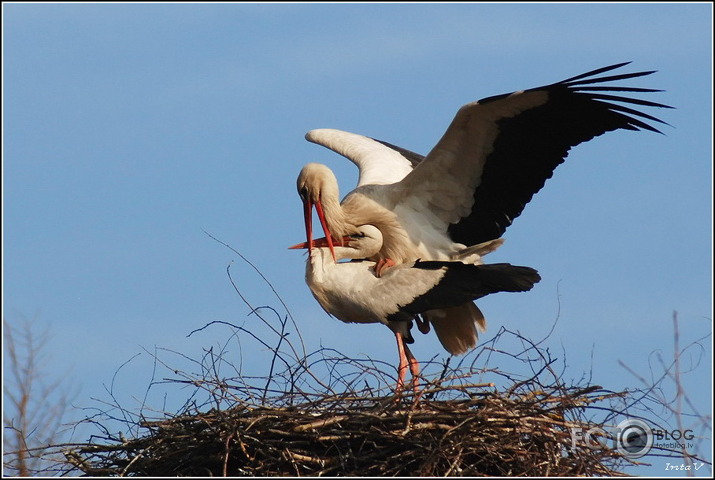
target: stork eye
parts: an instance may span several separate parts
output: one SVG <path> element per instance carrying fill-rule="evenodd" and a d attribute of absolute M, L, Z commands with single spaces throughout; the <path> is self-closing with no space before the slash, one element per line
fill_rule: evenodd
<path fill-rule="evenodd" d="M 298 192 L 300 197 L 304 200 L 308 197 L 308 192 L 307 187 L 303 187 L 298 190 Z"/>
<path fill-rule="evenodd" d="M 359 232 L 354 234 L 348 235 L 353 239 L 359 239 L 367 237 L 365 236 L 367 235 L 363 232 Z"/>

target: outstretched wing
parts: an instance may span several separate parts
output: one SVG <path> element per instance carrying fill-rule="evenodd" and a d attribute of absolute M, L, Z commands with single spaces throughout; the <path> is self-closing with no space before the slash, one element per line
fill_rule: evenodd
<path fill-rule="evenodd" d="M 421 224 L 440 224 L 455 242 L 472 245 L 500 237 L 567 155 L 570 148 L 606 132 L 618 129 L 660 131 L 646 122 L 666 123 L 627 105 L 672 108 L 659 103 L 616 95 L 611 92 L 648 93 L 660 90 L 599 84 L 649 75 L 652 71 L 597 77 L 602 73 L 623 67 L 627 62 L 591 71 L 553 84 L 522 91 L 491 97 L 463 106 L 435 147 L 394 190 L 393 202 L 397 214 L 413 218 L 416 229 Z"/>

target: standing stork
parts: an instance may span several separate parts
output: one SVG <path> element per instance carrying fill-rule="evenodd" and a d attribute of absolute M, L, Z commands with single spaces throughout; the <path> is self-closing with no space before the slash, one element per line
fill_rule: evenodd
<path fill-rule="evenodd" d="M 382 141 L 351 133 L 330 129 L 311 130 L 305 137 L 308 141 L 324 146 L 349 159 L 359 167 L 358 186 L 340 202 L 337 179 L 329 168 L 317 163 L 306 164 L 297 180 L 298 191 L 303 201 L 307 244 L 312 240 L 312 210 L 314 206 L 327 240 L 327 247 L 335 258 L 333 239 L 341 239 L 358 231 L 361 225 L 373 225 L 380 230 L 384 240 L 380 250 L 369 259 L 376 261 L 375 272 L 379 277 L 391 266 L 420 259 L 451 261 L 463 248 L 499 238 L 565 159 L 571 147 L 613 130 L 645 130 L 662 133 L 646 121 L 666 124 L 662 120 L 637 110 L 633 106 L 672 108 L 659 103 L 613 94 L 617 92 L 644 93 L 661 91 L 647 88 L 616 86 L 612 82 L 650 75 L 651 71 L 598 76 L 625 66 L 628 62 L 601 68 L 549 85 L 490 97 L 464 105 L 458 112 L 442 137 L 426 157 Z M 443 345 L 453 354 L 463 353 L 477 344 L 477 327 L 485 325 L 484 317 L 471 301 L 459 306 L 426 312 L 427 326 L 441 324 Z"/>
<path fill-rule="evenodd" d="M 336 241 L 330 249 L 327 237 L 296 245 L 289 248 L 309 248 L 309 256 L 306 266 L 306 281 L 313 295 L 326 312 L 344 322 L 355 323 L 384 323 L 396 336 L 399 358 L 397 391 L 402 389 L 408 366 L 413 376 L 413 388 L 417 390 L 418 363 L 407 345 L 414 341 L 410 331 L 413 319 L 418 315 L 430 310 L 451 308 L 496 292 L 521 292 L 530 290 L 540 279 L 537 271 L 529 267 L 514 266 L 506 263 L 485 265 L 478 262 L 482 255 L 493 249 L 492 242 L 470 247 L 458 253 L 453 261 L 412 261 L 393 266 L 378 278 L 373 272 L 375 263 L 364 260 L 377 254 L 382 247 L 383 236 L 380 230 L 371 225 L 362 225 L 352 234 Z M 344 259 L 354 260 L 349 262 L 335 262 Z"/>

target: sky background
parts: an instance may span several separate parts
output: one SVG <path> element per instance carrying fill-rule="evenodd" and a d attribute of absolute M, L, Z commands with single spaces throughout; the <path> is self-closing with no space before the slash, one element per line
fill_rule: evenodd
<path fill-rule="evenodd" d="M 283 299 L 299 326 L 308 352 L 325 345 L 352 356 L 369 356 L 396 365 L 394 338 L 383 325 L 347 325 L 326 316 L 304 284 L 305 255 L 286 247 L 305 240 L 301 205 L 294 182 L 303 164 L 317 160 L 335 170 L 343 196 L 355 186 L 358 172 L 351 162 L 302 138 L 310 128 L 335 128 L 371 136 L 426 155 L 462 105 L 480 98 L 546 84 L 610 64 L 632 60 L 627 71 L 658 70 L 656 74 L 627 84 L 666 90 L 646 97 L 677 109 L 650 111 L 669 123 L 660 135 L 647 132 L 611 132 L 575 149 L 505 234 L 506 243 L 486 260 L 535 267 L 543 278 L 530 293 L 493 295 L 478 302 L 490 325 L 482 339 L 488 340 L 503 326 L 537 339 L 546 335 L 558 318 L 549 343 L 568 363 L 567 377 L 591 376 L 593 382 L 612 390 L 642 386 L 619 362 L 646 378 L 658 372 L 657 353 L 673 358 L 673 311 L 678 313 L 681 347 L 698 340 L 703 346 L 699 367 L 684 377 L 685 389 L 699 413 L 712 414 L 712 66 L 712 6 L 708 4 L 58 4 L 3 4 L 3 319 L 14 324 L 27 320 L 51 332 L 47 378 L 62 377 L 77 391 L 74 404 L 82 408 L 105 396 L 108 384 L 130 399 L 142 396 L 152 376 L 151 350 L 162 347 L 196 359 L 205 349 L 226 343 L 227 329 L 216 326 L 187 337 L 191 331 L 217 320 L 251 327 L 254 320 L 227 278 L 227 266 L 242 294 L 255 305 L 282 307 L 264 281 L 235 253 L 206 234 L 226 243 L 254 263 Z M 447 357 L 433 334 L 417 338 L 413 351 L 419 360 Z M 244 369 L 265 373 L 260 353 L 241 352 Z M 630 473 L 681 476 L 659 461 Z"/>

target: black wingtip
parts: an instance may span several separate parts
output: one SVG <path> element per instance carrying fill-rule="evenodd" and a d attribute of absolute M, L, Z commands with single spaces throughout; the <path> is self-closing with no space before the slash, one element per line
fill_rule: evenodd
<path fill-rule="evenodd" d="M 612 71 L 630 64 L 631 62 L 622 62 L 607 67 L 603 67 L 562 81 L 547 87 L 554 89 L 565 88 L 572 94 L 585 97 L 604 106 L 609 111 L 619 114 L 624 121 L 620 128 L 632 130 L 645 130 L 657 133 L 664 134 L 659 129 L 634 117 L 639 117 L 649 121 L 671 126 L 666 122 L 656 117 L 623 105 L 628 104 L 655 108 L 674 109 L 672 106 L 652 101 L 606 93 L 611 92 L 648 93 L 663 92 L 663 90 L 637 87 L 625 87 L 614 85 L 595 85 L 646 76 L 657 72 L 657 70 L 644 71 L 602 76 L 597 76 L 603 73 Z"/>
<path fill-rule="evenodd" d="M 630 64 L 633 61 L 624 62 L 596 69 L 558 82 L 559 83 L 566 83 L 600 74 L 605 72 L 617 69 Z"/>

